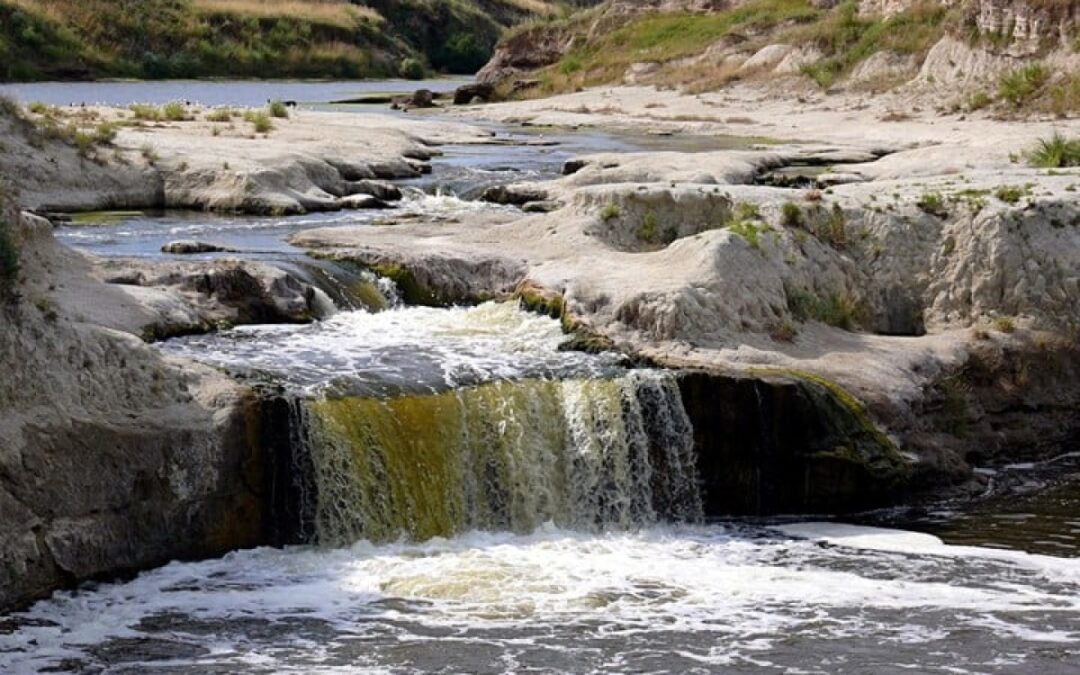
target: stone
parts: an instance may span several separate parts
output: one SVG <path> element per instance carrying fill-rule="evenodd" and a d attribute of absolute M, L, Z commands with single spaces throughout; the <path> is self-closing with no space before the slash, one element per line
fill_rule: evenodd
<path fill-rule="evenodd" d="M 453 102 L 456 105 L 464 105 L 472 103 L 476 100 L 483 102 L 491 101 L 494 94 L 494 86 L 489 83 L 479 82 L 460 86 L 454 91 Z"/>
<path fill-rule="evenodd" d="M 179 255 L 196 254 L 218 252 L 230 252 L 234 249 L 206 242 L 190 240 L 179 240 L 167 243 L 161 247 L 162 252 Z"/>

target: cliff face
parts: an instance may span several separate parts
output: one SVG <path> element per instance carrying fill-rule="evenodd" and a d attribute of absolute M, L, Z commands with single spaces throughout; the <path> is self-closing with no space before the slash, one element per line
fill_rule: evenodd
<path fill-rule="evenodd" d="M 973 26 L 980 36 L 991 36 L 1002 52 L 1012 56 L 1027 56 L 1037 54 L 1053 46 L 1068 47 L 1075 34 L 1075 30 L 1080 18 L 1080 6 L 1073 2 L 1057 0 L 944 0 L 941 4 L 964 11 L 971 16 Z M 870 16 L 892 16 L 910 9 L 919 3 L 913 0 L 860 0 L 860 14 Z"/>
<path fill-rule="evenodd" d="M 773 94 L 816 85 L 827 92 L 844 87 L 875 92 L 896 89 L 918 90 L 939 105 L 943 96 L 964 96 L 978 92 L 993 99 L 998 79 L 1011 70 L 1042 62 L 1050 76 L 1032 99 L 1047 98 L 1045 88 L 1058 87 L 1055 113 L 1074 111 L 1079 103 L 1060 92 L 1080 90 L 1073 81 L 1078 61 L 1076 50 L 1080 12 L 1076 3 L 1059 0 L 945 0 L 938 2 L 908 0 L 806 1 L 776 5 L 742 2 L 611 2 L 562 20 L 537 26 L 504 39 L 478 77 L 512 95 L 527 90 L 530 97 L 574 91 L 593 86 L 623 84 L 681 88 L 692 93 L 720 89 L 736 81 L 758 81 Z"/>
<path fill-rule="evenodd" d="M 77 581 L 160 564 L 176 558 L 204 557 L 264 542 L 262 480 L 254 439 L 258 425 L 245 390 L 214 371 L 169 361 L 135 336 L 83 322 L 47 298 L 47 288 L 72 283 L 71 276 L 61 280 L 53 273 L 64 261 L 56 256 L 49 222 L 30 216 L 19 217 L 12 206 L 5 206 L 3 218 L 19 222 L 14 231 L 22 267 L 17 300 L 4 300 L 0 312 L 0 500 L 0 608 L 11 607 Z M 106 310 L 120 298 L 105 285 L 86 279 L 87 300 Z"/>

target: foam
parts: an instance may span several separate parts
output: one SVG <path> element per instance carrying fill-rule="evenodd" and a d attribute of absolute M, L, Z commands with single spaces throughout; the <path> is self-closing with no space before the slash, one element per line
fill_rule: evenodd
<path fill-rule="evenodd" d="M 496 648 L 509 659 L 526 660 L 536 649 L 561 653 L 585 663 L 616 663 L 631 671 L 660 658 L 711 666 L 761 664 L 808 665 L 816 650 L 831 653 L 833 643 L 857 644 L 868 663 L 932 669 L 948 666 L 979 668 L 1027 654 L 1035 645 L 1055 644 L 1060 659 L 1080 659 L 1080 586 L 1073 576 L 1048 569 L 1033 576 L 1013 561 L 991 557 L 971 566 L 966 558 L 940 555 L 941 545 L 921 536 L 860 529 L 845 532 L 851 545 L 824 547 L 818 542 L 730 526 L 651 527 L 635 532 L 587 534 L 546 526 L 530 534 L 472 532 L 453 538 L 377 545 L 365 542 L 334 551 L 305 547 L 243 551 L 202 563 L 174 563 L 127 582 L 77 594 L 62 593 L 33 607 L 25 616 L 57 622 L 57 627 L 28 627 L 0 638 L 0 671 L 25 672 L 62 657 L 86 657 L 84 647 L 115 637 L 137 637 L 139 620 L 173 612 L 192 621 L 305 620 L 328 626 L 328 636 L 313 640 L 286 634 L 260 637 L 237 628 L 210 637 L 176 626 L 164 635 L 214 645 L 214 654 L 190 660 L 193 665 L 226 664 L 336 673 L 341 652 L 360 639 L 371 668 L 399 665 L 401 650 L 443 650 Z M 792 526 L 793 531 L 825 537 L 825 527 Z M 36 638 L 35 651 L 22 654 L 8 650 Z M 1080 562 L 1072 559 L 1060 568 L 1076 570 Z M 889 551 L 866 546 L 889 541 Z M 793 639 L 801 646 L 796 656 L 788 646 Z M 827 536 L 843 537 L 842 528 Z"/>
<path fill-rule="evenodd" d="M 220 366 L 271 373 L 285 381 L 317 391 L 344 375 L 359 381 L 386 382 L 421 390 L 533 375 L 598 375 L 608 372 L 619 361 L 613 355 L 605 357 L 557 351 L 566 338 L 557 320 L 523 311 L 514 303 L 488 303 L 474 307 L 445 309 L 410 307 L 375 313 L 363 311 L 340 312 L 327 320 L 309 325 L 263 325 L 239 327 L 211 335 L 184 337 L 159 344 L 164 351 Z"/>

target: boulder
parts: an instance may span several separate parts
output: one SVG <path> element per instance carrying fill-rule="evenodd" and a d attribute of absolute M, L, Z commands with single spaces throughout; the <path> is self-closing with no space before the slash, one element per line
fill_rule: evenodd
<path fill-rule="evenodd" d="M 494 93 L 494 88 L 491 84 L 479 82 L 461 86 L 454 92 L 453 103 L 456 105 L 463 105 L 471 103 L 475 100 L 479 99 L 484 102 L 492 100 Z"/>
<path fill-rule="evenodd" d="M 414 92 L 409 100 L 409 104 L 413 107 L 424 108 L 429 108 L 434 106 L 434 93 L 427 89 L 419 89 Z"/>
<path fill-rule="evenodd" d="M 211 243 L 191 240 L 178 240 L 162 245 L 161 252 L 180 255 L 220 252 L 232 252 L 232 249 Z"/>
<path fill-rule="evenodd" d="M 546 191 L 536 188 L 520 186 L 507 186 L 501 185 L 487 188 L 480 197 L 483 201 L 500 204 L 521 206 L 530 202 L 540 202 L 548 199 Z"/>

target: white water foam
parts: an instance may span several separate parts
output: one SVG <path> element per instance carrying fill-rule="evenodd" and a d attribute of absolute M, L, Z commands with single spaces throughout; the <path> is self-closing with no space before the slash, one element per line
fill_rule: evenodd
<path fill-rule="evenodd" d="M 138 669 L 151 663 L 132 656 L 132 639 L 166 639 L 197 653 L 155 660 L 195 673 L 214 665 L 232 671 L 365 672 L 383 667 L 409 673 L 449 666 L 451 671 L 505 672 L 536 665 L 539 671 L 714 670 L 728 666 L 772 668 L 792 672 L 892 672 L 902 669 L 920 672 L 1066 672 L 1080 662 L 1080 559 L 1034 571 L 1013 560 L 945 556 L 922 553 L 928 539 L 883 531 L 849 535 L 910 542 L 915 551 L 868 550 L 715 525 L 651 528 L 629 533 L 585 534 L 546 527 L 528 535 L 473 532 L 449 540 L 375 545 L 363 541 L 345 549 L 257 549 L 202 563 L 174 563 L 130 581 L 80 593 L 60 593 L 21 616 L 47 625 L 28 625 L 0 639 L 0 671 L 22 673 L 68 658 L 107 665 L 116 644 L 125 645 L 125 663 Z"/>
<path fill-rule="evenodd" d="M 445 309 L 410 307 L 375 313 L 361 311 L 341 312 L 324 321 L 308 325 L 263 325 L 239 327 L 216 334 L 181 338 L 160 344 L 164 351 L 221 366 L 272 373 L 281 379 L 311 389 L 320 389 L 342 376 L 427 389 L 526 376 L 602 374 L 618 362 L 615 356 L 602 357 L 557 351 L 566 338 L 558 321 L 521 310 L 516 303 L 487 303 L 474 307 Z"/>

